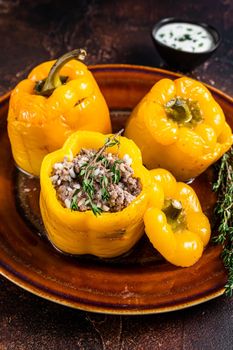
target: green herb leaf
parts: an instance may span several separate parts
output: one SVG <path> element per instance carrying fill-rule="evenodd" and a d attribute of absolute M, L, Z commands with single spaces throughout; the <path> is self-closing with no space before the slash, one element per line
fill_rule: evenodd
<path fill-rule="evenodd" d="M 101 184 L 102 186 L 101 191 L 101 195 L 103 200 L 108 200 L 110 197 L 110 195 L 107 189 L 108 183 L 108 178 L 104 175 L 101 180 Z"/>
<path fill-rule="evenodd" d="M 101 162 L 105 167 L 108 167 L 108 160 L 105 156 L 101 155 L 100 155 L 97 160 L 97 162 Z"/>
<path fill-rule="evenodd" d="M 101 191 L 102 199 L 104 200 L 108 200 L 110 197 L 110 195 L 106 188 L 102 188 Z"/>
<path fill-rule="evenodd" d="M 116 160 L 113 164 L 112 168 L 111 169 L 112 174 L 113 172 L 112 179 L 113 183 L 118 184 L 121 178 L 121 173 L 119 168 L 119 164 L 123 162 L 120 160 Z"/>
<path fill-rule="evenodd" d="M 91 205 L 92 212 L 93 212 L 95 216 L 101 215 L 101 214 L 103 210 L 95 204 L 92 202 Z"/>
<path fill-rule="evenodd" d="M 90 197 L 92 199 L 94 195 L 93 179 L 85 178 L 84 177 L 82 184 L 83 191 L 87 193 Z"/>
<path fill-rule="evenodd" d="M 72 197 L 71 202 L 70 208 L 73 212 L 73 210 L 78 210 L 77 199 L 77 193 L 79 192 L 78 188 L 77 191 L 76 189 Z"/>
<path fill-rule="evenodd" d="M 192 39 L 191 35 L 187 33 L 188 34 L 185 34 L 181 37 L 177 40 L 181 42 L 188 40 L 192 40 Z"/>

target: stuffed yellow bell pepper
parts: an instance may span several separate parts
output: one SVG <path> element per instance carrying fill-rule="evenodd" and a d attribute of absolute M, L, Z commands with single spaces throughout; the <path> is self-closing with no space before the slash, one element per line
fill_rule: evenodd
<path fill-rule="evenodd" d="M 114 257 L 125 253 L 137 242 L 144 232 L 143 214 L 147 208 L 149 196 L 151 179 L 149 171 L 143 166 L 140 151 L 134 142 L 118 135 L 116 143 L 116 137 L 95 132 L 77 131 L 69 137 L 62 148 L 47 155 L 42 162 L 40 177 L 41 185 L 40 205 L 43 221 L 50 241 L 61 251 L 72 254 L 91 254 L 101 257 Z M 125 186 L 135 190 L 136 183 L 139 190 L 135 196 L 125 192 Z M 126 200 L 129 205 L 123 206 Z M 77 189 L 70 195 L 74 188 Z"/>
<path fill-rule="evenodd" d="M 199 82 L 186 77 L 174 80 L 164 79 L 157 82 L 150 91 L 139 103 L 133 111 L 129 119 L 125 132 L 125 136 L 135 141 L 141 150 L 144 165 L 150 169 L 160 167 L 169 170 L 178 179 L 183 181 L 197 176 L 218 159 L 229 149 L 233 142 L 233 138 L 231 130 L 225 119 L 222 109 L 205 86 Z"/>
<path fill-rule="evenodd" d="M 19 83 L 12 92 L 10 100 L 8 119 L 8 132 L 11 144 L 14 159 L 19 168 L 33 175 L 39 175 L 41 163 L 45 155 L 61 147 L 66 139 L 75 131 L 80 130 L 88 130 L 99 131 L 105 133 L 111 132 L 111 126 L 108 107 L 102 95 L 92 74 L 82 62 L 86 54 L 85 50 L 77 49 L 60 57 L 57 61 L 50 61 L 42 63 L 33 69 L 27 78 Z"/>
<path fill-rule="evenodd" d="M 181 182 L 177 182 L 170 172 L 162 169 L 151 170 L 151 174 L 153 183 L 153 190 L 151 194 L 150 202 L 144 216 L 145 230 L 148 237 L 153 245 L 166 260 L 175 265 L 183 267 L 187 267 L 196 263 L 201 256 L 204 248 L 207 244 L 210 238 L 210 225 L 208 219 L 203 213 L 197 196 L 191 187 Z"/>

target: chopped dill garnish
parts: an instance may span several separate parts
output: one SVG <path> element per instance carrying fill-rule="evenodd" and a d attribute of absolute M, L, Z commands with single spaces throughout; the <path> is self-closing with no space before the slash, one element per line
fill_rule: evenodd
<path fill-rule="evenodd" d="M 191 40 L 192 40 L 192 39 L 191 35 L 187 33 L 188 34 L 184 34 L 183 36 L 178 39 L 178 41 L 183 42 L 181 41 Z"/>

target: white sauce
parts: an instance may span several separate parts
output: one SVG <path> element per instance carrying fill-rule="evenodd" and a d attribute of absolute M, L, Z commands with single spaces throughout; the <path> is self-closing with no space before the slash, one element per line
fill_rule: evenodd
<path fill-rule="evenodd" d="M 203 52 L 207 51 L 213 47 L 214 41 L 212 36 L 204 27 L 197 25 L 181 22 L 175 23 L 169 23 L 162 26 L 158 30 L 153 32 L 154 37 L 160 42 L 168 46 L 178 50 L 189 52 Z"/>

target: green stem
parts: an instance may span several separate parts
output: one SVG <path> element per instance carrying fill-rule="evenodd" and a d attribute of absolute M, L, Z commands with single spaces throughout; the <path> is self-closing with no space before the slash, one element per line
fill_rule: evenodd
<path fill-rule="evenodd" d="M 43 84 L 39 93 L 41 95 L 46 96 L 50 96 L 54 90 L 58 87 L 62 85 L 62 81 L 59 73 L 60 73 L 61 68 L 69 61 L 73 59 L 76 59 L 82 61 L 85 59 L 86 55 L 86 51 L 83 49 L 77 49 L 72 51 L 65 54 L 56 60 L 50 71 L 48 76 L 45 80 Z"/>
<path fill-rule="evenodd" d="M 166 103 L 164 107 L 166 112 L 167 116 L 175 121 L 179 124 L 189 125 L 196 124 L 202 121 L 202 118 L 199 106 L 197 102 L 198 101 L 192 101 L 189 99 L 184 99 L 180 97 L 176 97 Z"/>
<path fill-rule="evenodd" d="M 165 203 L 165 208 L 164 206 L 163 211 L 168 219 L 171 220 L 177 220 L 179 216 L 182 211 L 182 205 L 180 201 L 172 199 L 173 200 L 166 200 Z"/>

